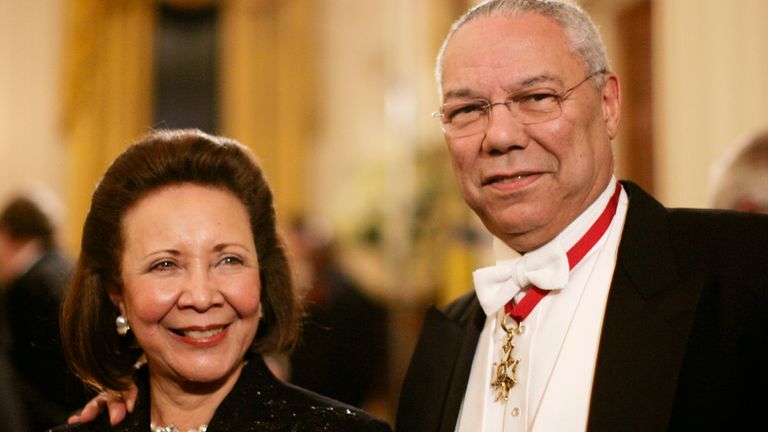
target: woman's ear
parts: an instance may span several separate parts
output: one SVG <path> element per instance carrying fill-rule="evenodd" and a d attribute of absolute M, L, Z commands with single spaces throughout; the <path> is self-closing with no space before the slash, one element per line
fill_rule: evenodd
<path fill-rule="evenodd" d="M 125 315 L 125 310 L 123 301 L 122 294 L 116 290 L 111 290 L 109 293 L 109 297 L 114 306 L 117 307 L 121 315 Z"/>

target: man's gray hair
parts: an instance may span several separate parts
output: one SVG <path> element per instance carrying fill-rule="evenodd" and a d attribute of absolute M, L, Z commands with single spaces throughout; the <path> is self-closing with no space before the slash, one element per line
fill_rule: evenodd
<path fill-rule="evenodd" d="M 557 22 L 564 30 L 571 43 L 571 48 L 575 54 L 579 56 L 586 66 L 588 75 L 601 71 L 610 71 L 610 66 L 603 42 L 599 32 L 589 15 L 576 4 L 560 0 L 488 0 L 472 8 L 454 22 L 444 40 L 437 57 L 435 75 L 438 86 L 438 91 L 442 92 L 442 66 L 447 45 L 455 32 L 465 24 L 479 17 L 490 16 L 517 16 L 527 13 L 536 13 L 549 17 Z M 595 83 L 599 88 L 604 82 L 604 76 L 601 74 L 595 77 Z"/>

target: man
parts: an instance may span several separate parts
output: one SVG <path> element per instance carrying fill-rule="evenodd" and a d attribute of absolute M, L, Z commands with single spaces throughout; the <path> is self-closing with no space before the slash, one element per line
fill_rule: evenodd
<path fill-rule="evenodd" d="M 750 135 L 730 149 L 714 167 L 713 172 L 713 183 L 711 203 L 714 208 L 729 209 L 768 214 L 768 130 L 763 130 Z"/>
<path fill-rule="evenodd" d="M 71 262 L 60 253 L 55 245 L 55 227 L 51 216 L 40 199 L 24 196 L 18 196 L 8 201 L 0 213 L 0 302 L 5 313 L 0 313 L 0 330 L 6 331 L 9 362 L 18 384 L 15 396 L 21 408 L 15 415 L 29 424 L 29 430 L 43 430 L 63 422 L 72 411 L 85 401 L 83 386 L 68 371 L 59 340 L 58 309 L 71 272 Z"/>
<path fill-rule="evenodd" d="M 401 392 L 396 428 L 399 432 L 460 431 L 580 431 L 736 430 L 761 423 L 768 375 L 763 366 L 768 358 L 766 282 L 768 219 L 754 215 L 666 209 L 634 184 L 614 180 L 611 141 L 616 136 L 620 110 L 620 80 L 610 69 L 599 34 L 588 16 L 576 5 L 554 0 L 492 0 L 475 7 L 453 25 L 438 56 L 437 73 L 442 99 L 440 118 L 462 196 L 495 238 L 497 265 L 474 272 L 475 289 L 441 310 L 429 310 Z"/>

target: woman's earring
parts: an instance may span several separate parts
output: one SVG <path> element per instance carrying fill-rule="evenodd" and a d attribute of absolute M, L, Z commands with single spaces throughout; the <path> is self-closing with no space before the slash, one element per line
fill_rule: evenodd
<path fill-rule="evenodd" d="M 124 315 L 123 316 L 122 314 L 117 317 L 115 321 L 117 332 L 119 335 L 124 336 L 127 334 L 130 329 L 130 326 L 127 319 Z"/>
<path fill-rule="evenodd" d="M 263 310 L 262 303 L 260 303 L 259 306 L 258 313 L 258 317 L 260 321 L 263 317 Z"/>

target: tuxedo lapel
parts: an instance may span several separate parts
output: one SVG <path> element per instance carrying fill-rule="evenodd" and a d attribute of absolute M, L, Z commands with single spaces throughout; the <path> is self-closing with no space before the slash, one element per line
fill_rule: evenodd
<path fill-rule="evenodd" d="M 701 290 L 701 283 L 683 279 L 680 266 L 684 265 L 685 259 L 677 255 L 667 218 L 667 210 L 632 183 L 623 183 L 629 196 L 629 209 L 619 248 L 617 264 L 607 304 L 597 361 L 588 425 L 589 431 L 638 430 L 666 430 L 675 394 L 675 387 L 694 313 L 694 306 Z"/>
<path fill-rule="evenodd" d="M 415 349 L 401 392 L 396 427 L 397 432 L 425 432 L 438 431 L 453 432 L 467 385 L 475 350 L 485 316 L 473 292 L 450 307 L 450 311 L 444 312 L 433 307 L 428 310 L 420 338 Z"/>

